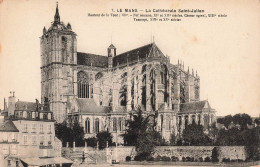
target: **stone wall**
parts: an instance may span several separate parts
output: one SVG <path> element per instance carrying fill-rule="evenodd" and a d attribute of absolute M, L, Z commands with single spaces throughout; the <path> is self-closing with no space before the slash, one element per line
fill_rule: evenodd
<path fill-rule="evenodd" d="M 245 160 L 247 155 L 246 152 L 245 147 L 243 146 L 221 146 L 223 147 L 218 147 L 219 159 L 221 162 L 223 159 L 224 158 L 229 158 L 230 160 L 234 160 L 238 159 Z"/>
<path fill-rule="evenodd" d="M 155 152 L 153 156 L 156 157 L 159 155 L 162 156 L 172 157 L 173 156 L 178 157 L 180 161 L 183 157 L 192 157 L 195 159 L 199 159 L 200 157 L 204 159 L 207 157 L 211 157 L 214 146 L 169 146 L 159 146 L 161 147 L 156 147 Z"/>
<path fill-rule="evenodd" d="M 157 146 L 153 155 L 155 159 L 158 155 L 163 156 L 169 157 L 171 158 L 173 156 L 178 157 L 180 161 L 181 161 L 184 156 L 185 158 L 190 157 L 199 160 L 199 158 L 203 158 L 204 161 L 206 157 L 207 157 L 211 158 L 212 154 L 212 151 L 215 146 Z M 234 160 L 240 159 L 241 160 L 245 160 L 246 158 L 246 154 L 245 147 L 243 146 L 219 146 L 221 147 L 216 146 L 219 154 L 218 158 L 220 162 L 225 158 L 227 159 Z M 135 147 L 129 146 L 118 146 L 117 149 L 114 147 L 109 147 L 109 154 L 111 154 L 113 160 L 125 161 L 125 160 L 127 156 L 131 156 L 131 157 L 133 161 L 135 154 L 136 156 Z M 91 148 L 93 147 L 88 147 L 86 151 L 90 153 L 95 152 L 98 154 L 103 152 L 107 150 L 98 150 Z M 80 148 L 75 148 L 75 151 L 84 150 L 84 146 Z"/>

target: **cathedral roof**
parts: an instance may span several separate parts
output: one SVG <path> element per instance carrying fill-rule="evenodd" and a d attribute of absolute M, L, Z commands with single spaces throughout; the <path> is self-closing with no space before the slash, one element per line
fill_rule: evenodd
<path fill-rule="evenodd" d="M 10 120 L 8 120 L 4 122 L 0 127 L 0 131 L 5 132 L 19 132 L 19 131 L 12 121 Z"/>
<path fill-rule="evenodd" d="M 213 111 L 214 109 L 211 108 L 208 101 L 206 100 L 204 101 L 192 102 L 188 103 L 184 103 L 180 104 L 180 112 L 183 113 L 198 112 L 207 111 L 205 110 L 209 111 Z"/>
<path fill-rule="evenodd" d="M 138 61 L 140 59 L 146 59 L 146 57 L 165 57 L 158 47 L 157 47 L 155 43 L 152 43 L 147 45 L 128 51 L 118 55 L 113 58 L 113 66 L 117 66 L 117 65 L 129 63 L 134 61 Z"/>
<path fill-rule="evenodd" d="M 80 65 L 92 66 L 97 67 L 106 68 L 108 65 L 108 57 L 99 55 L 91 54 L 87 53 L 77 52 L 77 64 Z"/>
<path fill-rule="evenodd" d="M 103 106 L 99 106 L 93 101 L 95 100 L 91 99 L 83 98 L 85 99 L 79 98 L 77 99 L 76 99 L 79 109 L 81 113 L 108 113 L 112 110 L 110 109 L 112 108 Z"/>
<path fill-rule="evenodd" d="M 113 65 L 114 67 L 121 64 L 125 64 L 140 60 L 141 59 L 145 59 L 149 57 L 154 57 L 165 58 L 164 54 L 161 51 L 156 45 L 155 43 L 151 43 L 151 44 L 146 45 L 123 53 L 115 56 L 114 58 L 113 56 Z M 99 55 L 87 53 L 77 52 L 77 64 L 79 65 L 83 65 L 96 67 L 107 68 L 108 66 L 108 57 L 106 56 Z M 114 47 L 115 46 L 111 44 L 110 47 Z"/>

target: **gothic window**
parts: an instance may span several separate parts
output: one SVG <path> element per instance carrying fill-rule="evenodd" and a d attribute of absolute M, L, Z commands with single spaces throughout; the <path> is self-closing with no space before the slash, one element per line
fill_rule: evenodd
<path fill-rule="evenodd" d="M 95 132 L 98 133 L 99 131 L 99 118 L 96 118 L 95 121 Z"/>
<path fill-rule="evenodd" d="M 163 115 L 160 116 L 161 122 L 161 131 L 163 127 Z"/>
<path fill-rule="evenodd" d="M 204 114 L 204 128 L 208 129 L 209 127 L 209 115 L 208 114 Z"/>
<path fill-rule="evenodd" d="M 119 91 L 120 95 L 120 105 L 122 106 L 126 106 L 126 99 L 127 89 L 126 85 L 123 85 L 120 89 L 120 93 Z"/>
<path fill-rule="evenodd" d="M 186 114 L 185 119 L 185 128 L 188 124 L 188 116 Z"/>
<path fill-rule="evenodd" d="M 192 124 L 195 124 L 195 115 L 192 115 Z"/>
<path fill-rule="evenodd" d="M 67 38 L 63 36 L 62 37 L 62 62 L 67 62 Z"/>
<path fill-rule="evenodd" d="M 119 131 L 122 131 L 122 119 L 120 117 L 119 122 Z"/>
<path fill-rule="evenodd" d="M 113 131 L 117 131 L 117 118 L 113 118 Z"/>
<path fill-rule="evenodd" d="M 166 130 L 170 130 L 171 128 L 171 120 L 169 114 L 166 118 Z"/>
<path fill-rule="evenodd" d="M 150 89 L 151 99 L 150 97 L 151 102 L 151 106 L 154 111 L 155 109 L 155 72 L 153 68 L 150 73 Z"/>
<path fill-rule="evenodd" d="M 185 87 L 183 83 L 181 83 L 180 86 L 180 101 L 181 103 L 185 103 L 185 90 L 184 92 Z"/>
<path fill-rule="evenodd" d="M 145 109 L 146 107 L 146 75 L 143 75 L 142 84 L 142 104 L 144 107 Z"/>
<path fill-rule="evenodd" d="M 77 76 L 78 92 L 78 97 L 81 98 L 90 98 L 90 93 L 89 78 L 87 74 L 85 72 L 81 71 L 79 72 L 78 72 Z"/>
<path fill-rule="evenodd" d="M 178 123 L 179 125 L 179 129 L 181 127 L 182 123 L 182 117 L 180 115 L 178 121 L 179 121 Z"/>
<path fill-rule="evenodd" d="M 195 99 L 199 100 L 199 86 L 195 86 Z"/>
<path fill-rule="evenodd" d="M 198 115 L 198 125 L 202 124 L 201 123 L 201 117 L 202 116 Z"/>
<path fill-rule="evenodd" d="M 90 133 L 90 119 L 88 117 L 85 121 L 85 133 Z"/>

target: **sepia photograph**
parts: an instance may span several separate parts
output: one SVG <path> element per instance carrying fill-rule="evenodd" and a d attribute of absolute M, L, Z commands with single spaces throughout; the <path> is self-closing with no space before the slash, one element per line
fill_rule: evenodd
<path fill-rule="evenodd" d="M 99 167 L 117 166 L 121 167 L 156 166 L 260 166 L 260 161 L 260 0 L 254 0 L 200 0 L 196 1 L 188 0 L 94 0 L 0 0 L 0 167 Z"/>

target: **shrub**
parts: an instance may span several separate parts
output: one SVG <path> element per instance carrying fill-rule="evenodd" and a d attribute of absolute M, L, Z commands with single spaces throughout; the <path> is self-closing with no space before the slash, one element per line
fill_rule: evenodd
<path fill-rule="evenodd" d="M 191 162 L 191 157 L 186 157 L 186 162 Z"/>
<path fill-rule="evenodd" d="M 166 156 L 162 156 L 161 159 L 163 161 L 171 161 L 171 158 Z"/>
<path fill-rule="evenodd" d="M 155 159 L 155 158 L 151 156 L 147 158 L 147 161 L 154 161 Z"/>
<path fill-rule="evenodd" d="M 185 162 L 186 162 L 186 158 L 184 157 L 182 157 L 182 161 Z"/>
<path fill-rule="evenodd" d="M 99 149 L 101 149 L 101 150 L 105 148 L 106 148 L 107 144 L 108 141 L 108 145 L 111 146 L 112 142 L 112 138 L 113 138 L 111 133 L 110 133 L 106 131 L 102 131 L 98 133 L 97 134 L 97 140 L 99 143 Z"/>
<path fill-rule="evenodd" d="M 210 162 L 211 161 L 210 157 L 206 157 L 204 161 L 205 162 Z"/>
<path fill-rule="evenodd" d="M 147 154 L 149 154 L 149 153 L 142 152 L 142 153 L 137 154 L 134 159 L 136 161 L 142 161 L 147 160 L 152 156 Z"/>
<path fill-rule="evenodd" d="M 131 161 L 131 157 L 130 156 L 126 156 L 126 161 Z"/>
<path fill-rule="evenodd" d="M 189 162 L 194 162 L 194 158 L 192 157 L 186 157 L 186 161 Z"/>
<path fill-rule="evenodd" d="M 201 156 L 198 160 L 199 162 L 203 162 L 203 158 Z"/>
<path fill-rule="evenodd" d="M 155 159 L 155 161 L 162 161 L 162 158 L 159 154 Z"/>
<path fill-rule="evenodd" d="M 173 157 L 172 155 L 171 160 L 175 162 L 179 161 L 179 158 L 174 156 Z"/>
<path fill-rule="evenodd" d="M 96 147 L 97 143 L 97 141 L 96 137 L 90 137 L 92 138 L 87 138 L 86 141 L 88 146 L 92 147 Z"/>
<path fill-rule="evenodd" d="M 223 158 L 222 162 L 230 162 L 230 159 L 228 158 Z"/>
<path fill-rule="evenodd" d="M 218 158 L 219 154 L 217 148 L 218 147 L 214 147 L 212 151 L 212 157 L 211 155 L 212 159 L 212 162 L 217 162 L 220 160 Z"/>

